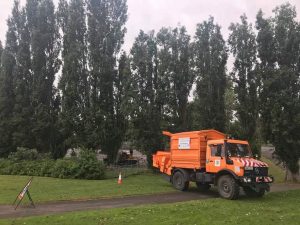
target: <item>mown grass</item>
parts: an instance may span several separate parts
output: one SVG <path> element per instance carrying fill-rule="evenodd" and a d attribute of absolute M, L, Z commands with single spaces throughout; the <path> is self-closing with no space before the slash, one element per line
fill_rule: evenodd
<path fill-rule="evenodd" d="M 23 224 L 38 225 L 48 224 L 55 225 L 80 225 L 84 224 L 93 225 L 118 225 L 127 224 L 138 225 L 142 224 L 147 225 L 155 224 L 168 225 L 193 225 L 208 224 L 212 225 L 233 224 L 278 224 L 293 225 L 299 224 L 300 218 L 300 190 L 285 192 L 271 193 L 262 198 L 255 199 L 244 197 L 238 200 L 234 201 L 219 199 L 211 199 L 172 204 L 165 204 L 104 210 L 76 212 L 56 215 L 34 217 L 6 220 L 0 220 L 0 225 L 19 225 Z"/>
<path fill-rule="evenodd" d="M 113 197 L 134 195 L 149 194 L 165 192 L 175 191 L 169 182 L 163 179 L 160 175 L 156 175 L 144 172 L 140 175 L 130 175 L 130 171 L 123 171 L 123 177 L 129 175 L 129 176 L 123 179 L 123 185 L 117 185 L 117 179 L 97 180 L 90 180 L 60 179 L 44 177 L 35 177 L 32 184 L 30 191 L 33 198 L 36 202 L 42 202 L 64 200 L 91 199 Z M 0 204 L 10 204 L 21 189 L 30 177 L 24 176 L 10 176 L 0 175 Z M 269 160 L 263 158 L 263 160 L 269 164 L 269 173 L 273 175 L 276 183 L 284 182 L 284 171 Z"/>
<path fill-rule="evenodd" d="M 133 175 L 123 179 L 123 185 L 117 185 L 117 179 L 96 180 L 63 179 L 40 177 L 34 177 L 30 190 L 31 195 L 35 202 L 42 202 L 64 200 L 91 199 L 112 197 L 136 195 L 148 194 L 175 191 L 170 184 L 159 175 L 157 175 L 150 173 L 139 175 Z M 11 204 L 16 196 L 30 178 L 26 176 L 12 176 L 0 175 L 0 204 Z"/>

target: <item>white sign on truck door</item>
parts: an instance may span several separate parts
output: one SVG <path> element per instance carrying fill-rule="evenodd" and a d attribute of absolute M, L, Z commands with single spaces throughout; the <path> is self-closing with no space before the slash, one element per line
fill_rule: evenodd
<path fill-rule="evenodd" d="M 190 138 L 179 138 L 178 141 L 178 149 L 190 149 Z"/>

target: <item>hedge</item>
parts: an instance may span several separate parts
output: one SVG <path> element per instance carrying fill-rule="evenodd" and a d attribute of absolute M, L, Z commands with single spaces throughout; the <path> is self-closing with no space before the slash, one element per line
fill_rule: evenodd
<path fill-rule="evenodd" d="M 82 150 L 78 158 L 74 157 L 67 159 L 62 159 L 54 160 L 47 156 L 43 156 L 38 154 L 35 150 L 27 150 L 23 148 L 19 148 L 17 152 L 12 154 L 6 159 L 0 159 L 0 174 L 5 175 L 17 175 L 38 176 L 42 176 L 60 178 L 90 179 L 105 179 L 105 167 L 103 163 L 97 160 L 95 153 L 91 151 L 87 150 Z"/>

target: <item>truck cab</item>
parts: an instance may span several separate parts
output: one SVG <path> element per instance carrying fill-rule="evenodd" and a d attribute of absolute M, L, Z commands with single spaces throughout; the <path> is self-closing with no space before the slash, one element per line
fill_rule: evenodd
<path fill-rule="evenodd" d="M 270 190 L 269 184 L 273 182 L 273 177 L 268 175 L 268 165 L 265 163 L 254 158 L 248 142 L 243 140 L 227 139 L 226 135 L 220 132 L 213 130 L 204 130 L 202 131 L 186 132 L 174 134 L 165 131 L 164 134 L 170 137 L 170 149 L 167 151 L 159 151 L 153 155 L 153 166 L 160 169 L 160 171 L 169 175 L 171 182 L 176 189 L 184 191 L 188 188 L 190 182 L 196 182 L 198 188 L 203 191 L 207 190 L 213 185 L 217 186 L 220 196 L 227 199 L 238 199 L 240 187 L 242 187 L 245 193 L 250 196 L 262 197 L 266 191 Z"/>
<path fill-rule="evenodd" d="M 242 159 L 248 160 L 247 159 L 253 158 L 249 145 L 247 141 L 233 140 L 226 140 L 213 140 L 207 142 L 206 163 L 206 171 L 212 173 L 217 173 L 222 170 L 226 169 L 227 170 L 232 171 L 238 176 L 242 176 L 244 167 L 241 163 Z"/>

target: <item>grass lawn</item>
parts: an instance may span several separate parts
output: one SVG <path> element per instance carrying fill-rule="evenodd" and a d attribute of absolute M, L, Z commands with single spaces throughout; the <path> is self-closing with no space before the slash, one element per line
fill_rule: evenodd
<path fill-rule="evenodd" d="M 95 181 L 85 180 L 65 179 L 61 179 L 41 177 L 35 177 L 30 190 L 32 196 L 35 202 L 40 202 L 64 200 L 89 199 L 112 197 L 157 193 L 175 191 L 175 189 L 165 180 L 160 175 L 156 175 L 149 173 L 145 173 L 140 175 L 132 175 L 123 179 L 123 185 L 117 185 L 117 179 L 111 179 Z M 11 204 L 15 197 L 28 180 L 30 178 L 26 176 L 10 176 L 0 175 L 0 204 Z M 269 173 L 275 176 L 275 182 L 284 182 L 284 171 L 269 160 L 263 158 L 263 160 L 269 164 Z"/>
<path fill-rule="evenodd" d="M 145 206 L 93 211 L 75 212 L 49 216 L 43 216 L 9 220 L 0 220 L 0 225 L 20 225 L 22 224 L 37 225 L 49 224 L 54 225 L 79 225 L 83 224 L 94 225 L 116 225 L 129 224 L 133 225 L 148 224 L 175 225 L 214 224 L 218 225 L 227 224 L 281 224 L 288 225 L 299 224 L 300 218 L 300 190 L 285 192 L 271 193 L 262 198 L 258 199 L 249 198 L 245 197 L 235 201 L 219 199 L 212 199 L 173 204 L 166 204 Z"/>
<path fill-rule="evenodd" d="M 123 179 L 123 185 L 117 185 L 117 179 L 97 180 L 85 180 L 65 179 L 61 179 L 41 177 L 34 177 L 30 190 L 31 196 L 35 202 L 41 202 L 63 200 L 86 199 L 90 199 L 111 197 L 157 193 L 175 191 L 170 184 L 159 175 L 156 175 L 149 173 L 141 175 L 133 175 Z M 10 176 L 0 175 L 0 204 L 11 204 L 16 196 L 30 178 L 26 176 Z"/>
<path fill-rule="evenodd" d="M 285 171 L 280 167 L 275 164 L 275 163 L 268 159 L 264 157 L 263 156 L 261 160 L 267 163 L 269 167 L 269 174 L 274 176 L 275 178 L 275 182 L 278 183 L 283 183 L 285 178 Z"/>

